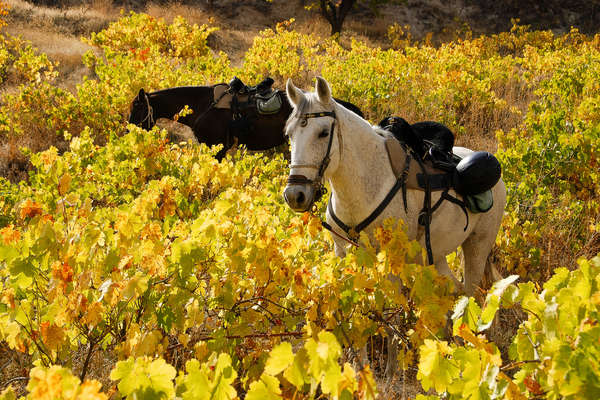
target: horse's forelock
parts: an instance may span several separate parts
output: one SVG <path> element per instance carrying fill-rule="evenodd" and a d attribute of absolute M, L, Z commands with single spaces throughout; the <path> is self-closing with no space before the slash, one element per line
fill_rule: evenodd
<path fill-rule="evenodd" d="M 287 132 L 288 128 L 296 121 L 300 115 L 311 112 L 330 111 L 322 109 L 322 106 L 315 92 L 306 93 L 306 91 L 297 105 L 293 106 L 293 109 L 285 125 L 285 131 Z M 316 106 L 319 109 L 315 109 Z"/>

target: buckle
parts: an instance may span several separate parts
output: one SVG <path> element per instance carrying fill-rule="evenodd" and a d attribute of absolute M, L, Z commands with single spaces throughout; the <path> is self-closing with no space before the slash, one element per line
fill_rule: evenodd
<path fill-rule="evenodd" d="M 419 213 L 418 220 L 419 225 L 424 226 L 427 224 L 430 224 L 431 220 L 431 215 L 427 216 L 429 215 L 424 211 L 422 211 Z"/>
<path fill-rule="evenodd" d="M 349 229 L 348 234 L 349 239 L 350 239 L 353 241 L 357 242 L 359 238 L 359 234 L 355 229 L 354 227 Z"/>

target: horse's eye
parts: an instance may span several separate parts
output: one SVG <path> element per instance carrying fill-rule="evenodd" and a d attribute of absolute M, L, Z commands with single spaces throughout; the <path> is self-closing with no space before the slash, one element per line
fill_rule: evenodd
<path fill-rule="evenodd" d="M 320 132 L 318 136 L 319 138 L 323 138 L 327 137 L 329 133 L 328 130 L 324 130 Z"/>

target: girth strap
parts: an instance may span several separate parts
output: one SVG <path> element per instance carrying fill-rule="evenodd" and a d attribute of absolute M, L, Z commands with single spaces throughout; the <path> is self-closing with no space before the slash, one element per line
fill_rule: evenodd
<path fill-rule="evenodd" d="M 425 188 L 426 182 L 426 175 L 429 182 L 430 189 L 433 191 L 446 190 L 451 187 L 453 187 L 453 183 L 452 174 L 448 173 L 433 174 L 419 173 L 417 175 L 417 182 L 421 188 Z"/>

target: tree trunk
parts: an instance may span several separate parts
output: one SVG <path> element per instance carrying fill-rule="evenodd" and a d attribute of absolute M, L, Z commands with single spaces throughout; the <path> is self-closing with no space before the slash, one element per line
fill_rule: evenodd
<path fill-rule="evenodd" d="M 345 18 L 356 2 L 356 0 L 343 0 L 339 1 L 331 0 L 320 0 L 321 13 L 331 26 L 331 35 L 340 34 Z"/>

